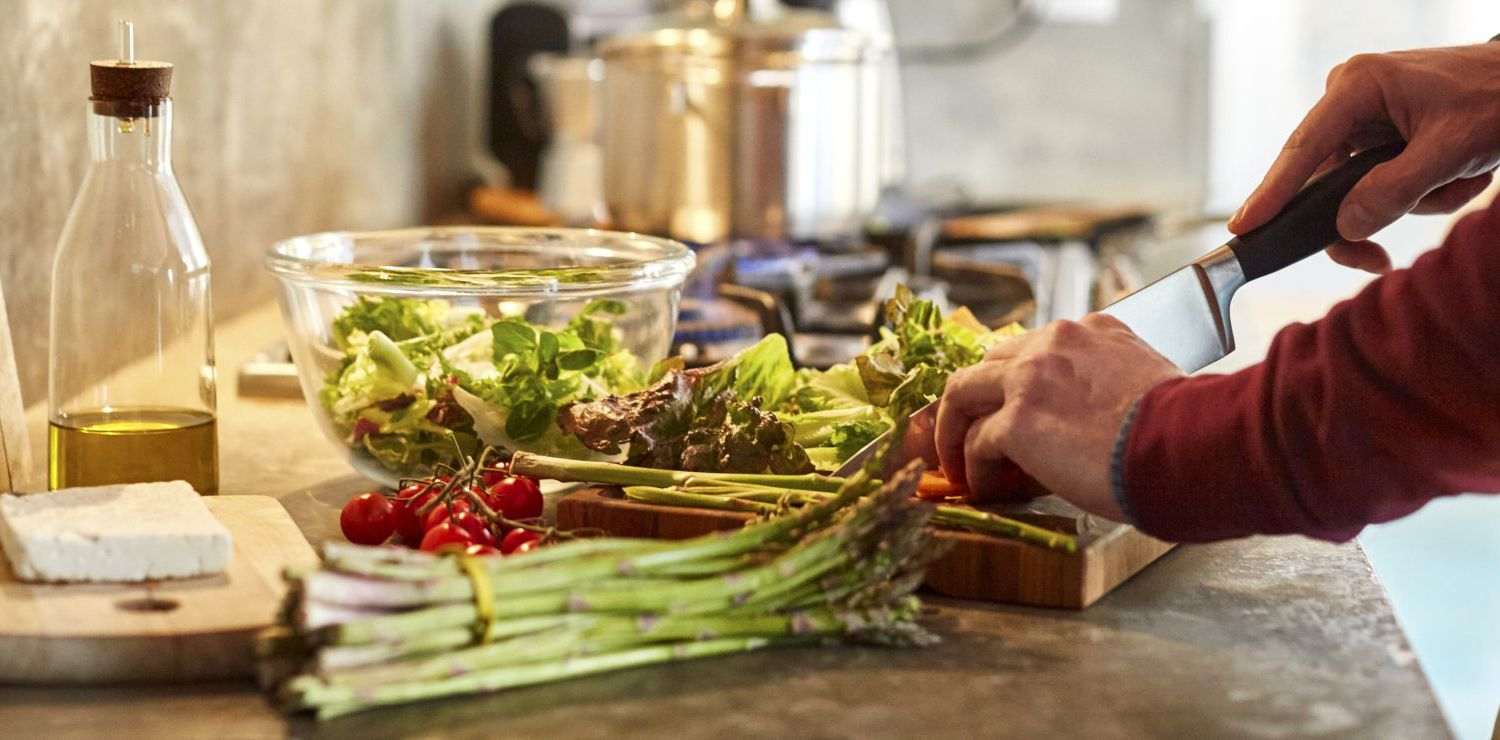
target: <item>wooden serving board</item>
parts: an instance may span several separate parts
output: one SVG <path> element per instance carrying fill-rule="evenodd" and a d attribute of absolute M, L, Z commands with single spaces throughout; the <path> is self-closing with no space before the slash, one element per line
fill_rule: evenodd
<path fill-rule="evenodd" d="M 945 529 L 936 530 L 938 539 L 953 543 L 948 553 L 929 566 L 925 586 L 938 593 L 961 598 L 1038 606 L 1083 609 L 1172 549 L 1173 545 L 1150 537 L 1129 526 L 1095 519 L 1055 497 L 1047 497 L 1024 505 L 987 507 L 996 513 L 1078 536 L 1079 548 L 1076 553 L 1065 553 L 1010 540 Z M 591 487 L 566 496 L 557 505 L 558 526 L 563 529 L 594 527 L 613 535 L 669 539 L 682 539 L 743 526 L 751 517 L 747 513 L 654 505 L 629 501 L 617 487 Z"/>
<path fill-rule="evenodd" d="M 53 684 L 179 682 L 252 675 L 254 633 L 271 623 L 284 595 L 283 569 L 316 565 L 318 557 L 280 503 L 269 496 L 213 496 L 203 500 L 231 532 L 234 551 L 227 571 L 216 576 L 138 584 L 30 584 L 17 581 L 7 562 L 0 566 L 0 683 Z"/>

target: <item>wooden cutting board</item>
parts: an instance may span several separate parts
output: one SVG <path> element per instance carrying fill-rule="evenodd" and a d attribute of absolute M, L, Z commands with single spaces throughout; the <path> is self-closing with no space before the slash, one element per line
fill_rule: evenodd
<path fill-rule="evenodd" d="M 1010 540 L 938 528 L 936 538 L 953 543 L 948 553 L 929 566 L 925 586 L 938 593 L 961 598 L 1038 606 L 1079 609 L 1088 606 L 1169 551 L 1174 545 L 1150 537 L 1129 526 L 1095 519 L 1058 498 L 1049 496 L 1024 505 L 987 508 L 999 514 L 1078 536 L 1079 551 L 1066 553 Z M 616 487 L 592 487 L 570 494 L 558 503 L 557 518 L 560 529 L 595 527 L 613 535 L 670 539 L 682 539 L 743 526 L 751 517 L 746 513 L 653 505 L 628 501 Z"/>
<path fill-rule="evenodd" d="M 0 290 L 0 493 L 26 489 L 36 484 L 31 479 L 31 450 L 27 433 L 20 385 L 3 293 Z"/>
<path fill-rule="evenodd" d="M 232 533 L 234 551 L 227 571 L 216 576 L 141 584 L 28 584 L 17 581 L 7 562 L 0 566 L 0 684 L 54 684 L 178 682 L 248 676 L 253 672 L 252 647 L 254 633 L 271 623 L 284 595 L 283 569 L 316 565 L 317 556 L 280 503 L 269 496 L 214 496 L 203 500 Z"/>

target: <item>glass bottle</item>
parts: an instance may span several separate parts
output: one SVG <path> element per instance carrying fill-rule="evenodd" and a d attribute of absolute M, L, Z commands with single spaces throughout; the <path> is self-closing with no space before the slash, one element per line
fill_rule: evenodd
<path fill-rule="evenodd" d="M 203 494 L 217 493 L 216 378 L 213 351 L 208 257 L 171 165 L 170 63 L 134 61 L 132 28 L 122 23 L 122 59 L 91 63 L 92 91 L 88 116 L 91 162 L 64 226 L 55 255 L 51 290 L 49 488 L 182 479 Z"/>

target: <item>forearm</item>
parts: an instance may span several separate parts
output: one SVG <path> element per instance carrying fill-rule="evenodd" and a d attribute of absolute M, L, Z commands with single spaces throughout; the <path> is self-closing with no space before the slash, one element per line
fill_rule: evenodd
<path fill-rule="evenodd" d="M 1468 491 L 1500 491 L 1500 211 L 1493 209 L 1461 221 L 1443 247 L 1426 254 L 1411 268 L 1382 278 L 1314 324 L 1290 326 L 1277 337 L 1264 363 L 1235 374 L 1186 378 L 1162 384 L 1143 396 L 1121 445 L 1118 476 L 1122 500 L 1145 531 L 1170 539 L 1200 541 L 1263 533 L 1301 533 L 1331 539 L 1350 539 L 1366 524 L 1402 517 L 1435 497 Z"/>

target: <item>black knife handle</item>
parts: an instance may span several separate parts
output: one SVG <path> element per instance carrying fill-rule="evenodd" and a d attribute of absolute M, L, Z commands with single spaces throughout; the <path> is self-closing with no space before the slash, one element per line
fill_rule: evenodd
<path fill-rule="evenodd" d="M 1270 274 L 1295 263 L 1339 241 L 1336 220 L 1342 202 L 1356 184 L 1376 166 L 1393 158 L 1403 151 L 1405 144 L 1391 144 L 1361 152 L 1335 168 L 1312 180 L 1297 193 L 1277 215 L 1265 224 L 1229 242 L 1247 281 Z"/>

